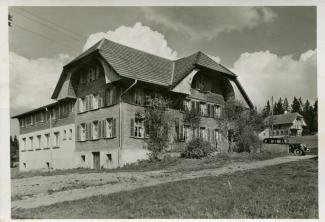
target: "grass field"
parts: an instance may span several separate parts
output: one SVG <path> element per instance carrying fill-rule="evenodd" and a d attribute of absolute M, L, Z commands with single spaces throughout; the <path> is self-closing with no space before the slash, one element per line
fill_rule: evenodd
<path fill-rule="evenodd" d="M 318 162 L 316 157 L 315 159 L 305 160 L 268 167 L 261 169 L 238 172 L 233 174 L 214 177 L 207 177 L 170 183 L 131 191 L 96 197 L 27 210 L 12 210 L 12 218 L 85 218 L 190 218 L 318 218 Z"/>
<path fill-rule="evenodd" d="M 136 163 L 126 165 L 120 168 L 114 169 L 104 169 L 98 170 L 83 168 L 62 170 L 46 171 L 39 171 L 19 172 L 17 168 L 11 168 L 11 179 L 39 176 L 63 175 L 75 173 L 82 174 L 92 173 L 117 172 L 129 171 L 127 172 L 141 171 L 164 170 L 171 171 L 192 171 L 213 168 L 220 167 L 230 163 L 237 162 L 247 162 L 256 160 L 260 160 L 271 159 L 276 157 L 283 156 L 283 154 L 271 153 L 236 153 L 230 154 L 227 153 L 223 154 L 219 154 L 216 156 L 207 158 L 199 159 L 186 159 L 175 157 L 167 157 L 161 160 L 157 161 L 150 161 L 146 160 L 140 161 Z"/>

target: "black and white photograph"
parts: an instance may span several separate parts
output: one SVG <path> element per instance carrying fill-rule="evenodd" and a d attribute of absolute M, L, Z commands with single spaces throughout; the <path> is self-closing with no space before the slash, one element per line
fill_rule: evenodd
<path fill-rule="evenodd" d="M 8 37 L 8 110 L 7 146 L 0 147 L 7 152 L 9 183 L 7 190 L 11 219 L 319 219 L 319 176 L 318 147 L 319 129 L 318 106 L 319 96 L 317 87 L 318 68 L 318 9 L 318 4 L 273 5 L 267 0 L 264 5 L 220 5 L 216 4 L 188 5 L 116 5 L 105 2 L 101 5 L 51 5 L 49 0 L 47 5 L 8 5 L 6 10 Z"/>

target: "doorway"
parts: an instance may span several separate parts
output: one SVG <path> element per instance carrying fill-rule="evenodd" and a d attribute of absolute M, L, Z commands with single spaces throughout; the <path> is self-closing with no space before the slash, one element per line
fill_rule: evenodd
<path fill-rule="evenodd" d="M 100 152 L 92 152 L 93 156 L 93 169 L 99 170 L 100 168 Z"/>

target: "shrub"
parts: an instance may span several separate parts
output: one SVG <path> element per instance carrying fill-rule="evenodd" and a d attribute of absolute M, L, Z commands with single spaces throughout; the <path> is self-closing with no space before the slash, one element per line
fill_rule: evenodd
<path fill-rule="evenodd" d="M 216 150 L 211 146 L 211 144 L 210 143 L 200 138 L 196 138 L 192 140 L 187 144 L 185 149 L 181 156 L 185 158 L 195 158 L 197 159 L 208 156 L 210 154 Z"/>

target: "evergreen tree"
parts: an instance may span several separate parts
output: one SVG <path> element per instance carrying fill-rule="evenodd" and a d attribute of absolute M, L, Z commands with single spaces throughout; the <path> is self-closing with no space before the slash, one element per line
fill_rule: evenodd
<path fill-rule="evenodd" d="M 304 129 L 303 133 L 306 135 L 310 134 L 312 130 L 313 120 L 313 109 L 310 105 L 309 101 L 307 99 L 303 107 L 302 114 L 306 123 L 307 126 L 304 127 Z"/>
<path fill-rule="evenodd" d="M 283 106 L 282 103 L 282 99 L 281 97 L 278 101 L 278 102 L 275 103 L 273 113 L 275 115 L 283 114 L 284 112 Z"/>
<path fill-rule="evenodd" d="M 271 109 L 270 103 L 268 99 L 266 106 L 263 108 L 262 112 L 262 116 L 265 118 L 270 115 Z"/>
<path fill-rule="evenodd" d="M 283 110 L 289 112 L 289 104 L 287 98 L 285 98 L 283 102 L 283 106 L 282 104 L 283 107 Z"/>
<path fill-rule="evenodd" d="M 312 127 L 312 132 L 318 132 L 318 100 L 316 100 L 313 107 L 313 112 Z"/>
<path fill-rule="evenodd" d="M 299 101 L 295 96 L 292 103 L 292 107 L 291 105 L 292 109 L 291 112 L 294 113 L 294 112 L 301 113 L 301 105 Z"/>

